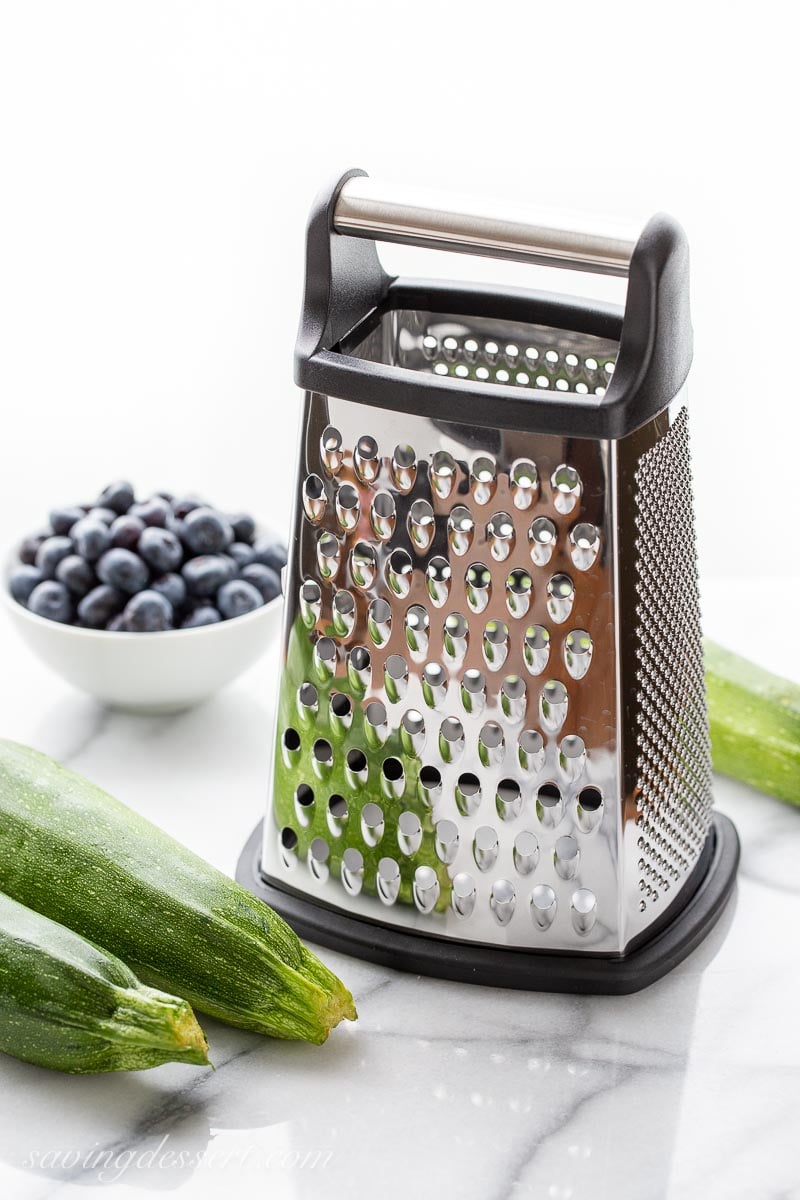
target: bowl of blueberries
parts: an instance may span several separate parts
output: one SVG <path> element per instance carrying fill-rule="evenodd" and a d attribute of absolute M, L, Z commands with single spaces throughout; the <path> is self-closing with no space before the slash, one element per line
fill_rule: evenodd
<path fill-rule="evenodd" d="M 94 503 L 53 509 L 47 527 L 21 541 L 8 562 L 4 592 L 7 609 L 23 638 L 37 655 L 72 684 L 112 706 L 140 712 L 173 712 L 200 702 L 237 677 L 262 653 L 281 625 L 281 574 L 287 552 L 275 537 L 259 529 L 250 515 L 225 513 L 196 497 L 177 497 L 165 491 L 137 501 L 132 485 L 122 480 L 106 487 Z"/>

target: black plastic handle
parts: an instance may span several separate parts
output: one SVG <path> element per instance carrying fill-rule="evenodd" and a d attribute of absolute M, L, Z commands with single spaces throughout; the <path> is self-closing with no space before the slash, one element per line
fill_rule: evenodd
<path fill-rule="evenodd" d="M 347 180 L 367 173 L 352 169 L 320 194 L 311 213 L 307 235 L 306 288 L 295 357 L 295 379 L 304 388 L 375 406 L 482 425 L 490 414 L 503 427 L 596 438 L 621 438 L 668 407 L 687 377 L 693 352 L 689 300 L 689 255 L 686 237 L 677 222 L 663 214 L 652 217 L 640 234 L 630 259 L 626 307 L 520 289 L 472 287 L 399 279 L 388 275 L 380 263 L 374 240 L 335 232 L 334 221 L 338 194 Z M 521 321 L 619 339 L 620 347 L 615 370 L 604 397 L 516 387 L 440 376 L 354 358 L 341 350 L 341 341 L 378 308 L 411 307 Z"/>

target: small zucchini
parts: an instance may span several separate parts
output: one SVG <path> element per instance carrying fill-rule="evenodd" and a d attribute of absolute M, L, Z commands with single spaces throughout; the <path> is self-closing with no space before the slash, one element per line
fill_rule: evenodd
<path fill-rule="evenodd" d="M 143 985 L 122 961 L 63 926 L 0 893 L 0 1050 L 24 1061 L 69 1073 L 88 1073 L 149 1068 L 171 1061 L 208 1065 L 207 1043 L 188 1002 Z"/>
<path fill-rule="evenodd" d="M 775 675 L 706 639 L 705 646 L 706 683 L 713 764 L 715 770 L 796 805 L 800 805 L 800 685 Z"/>
<path fill-rule="evenodd" d="M 265 904 L 161 830 L 93 784 L 31 748 L 0 739 L 0 888 L 22 903 L 58 920 L 121 957 L 146 983 L 184 996 L 195 1008 L 227 1023 L 278 1037 L 323 1042 L 336 1023 L 357 1017 L 352 996 L 338 978 L 303 944 L 285 922 Z"/>

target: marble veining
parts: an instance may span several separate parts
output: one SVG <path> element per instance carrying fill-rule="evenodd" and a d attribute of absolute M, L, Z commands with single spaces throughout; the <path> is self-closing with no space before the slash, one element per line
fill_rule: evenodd
<path fill-rule="evenodd" d="M 205 1019 L 215 1071 L 172 1065 L 135 1075 L 69 1078 L 0 1057 L 0 1194 L 20 1200 L 70 1199 L 96 1186 L 133 1198 L 167 1190 L 195 1200 L 255 1186 L 270 1200 L 375 1196 L 388 1200 L 438 1193 L 471 1200 L 529 1197 L 545 1200 L 729 1200 L 791 1200 L 800 1196 L 796 1140 L 800 1108 L 800 1038 L 797 1033 L 800 813 L 727 780 L 715 779 L 716 804 L 736 820 L 742 839 L 742 864 L 735 898 L 709 939 L 668 978 L 630 997 L 565 997 L 477 988 L 391 972 L 323 950 L 356 995 L 361 1020 L 336 1031 L 324 1048 L 274 1042 Z M 0 697 L 2 734 L 35 744 L 85 773 L 228 871 L 262 810 L 275 664 L 269 655 L 236 686 L 201 708 L 169 718 L 138 718 L 109 712 L 71 691 L 31 660 L 6 627 L 0 629 L 4 666 L 17 682 L 15 695 Z M 784 669 L 800 675 L 800 660 Z"/>

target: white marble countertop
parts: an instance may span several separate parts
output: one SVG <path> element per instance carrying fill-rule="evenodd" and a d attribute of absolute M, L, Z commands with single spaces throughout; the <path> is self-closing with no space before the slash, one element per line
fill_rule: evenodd
<path fill-rule="evenodd" d="M 323 955 L 351 986 L 360 1009 L 359 1023 L 337 1029 L 323 1048 L 267 1040 L 205 1019 L 215 1071 L 174 1065 L 139 1074 L 73 1078 L 0 1058 L 0 1195 L 27 1200 L 77 1197 L 94 1185 L 134 1198 L 169 1189 L 193 1200 L 252 1186 L 270 1200 L 373 1196 L 393 1200 L 437 1192 L 464 1200 L 524 1197 L 582 1200 L 800 1197 L 800 1169 L 795 1140 L 800 1123 L 800 942 L 800 812 L 719 778 L 716 804 L 735 819 L 742 839 L 742 864 L 735 898 L 707 942 L 668 977 L 640 994 L 618 998 L 555 996 L 485 989 L 394 973 L 324 951 Z M 261 811 L 275 659 L 270 655 L 239 682 L 202 708 L 171 718 L 137 718 L 105 711 L 36 664 L 5 622 L 0 627 L 4 685 L 0 692 L 0 731 L 54 755 L 92 778 L 229 872 Z M 721 582 L 704 588 L 708 632 L 737 646 L 757 590 Z M 764 663 L 800 678 L 799 649 L 782 638 L 782 661 L 757 648 Z"/>

